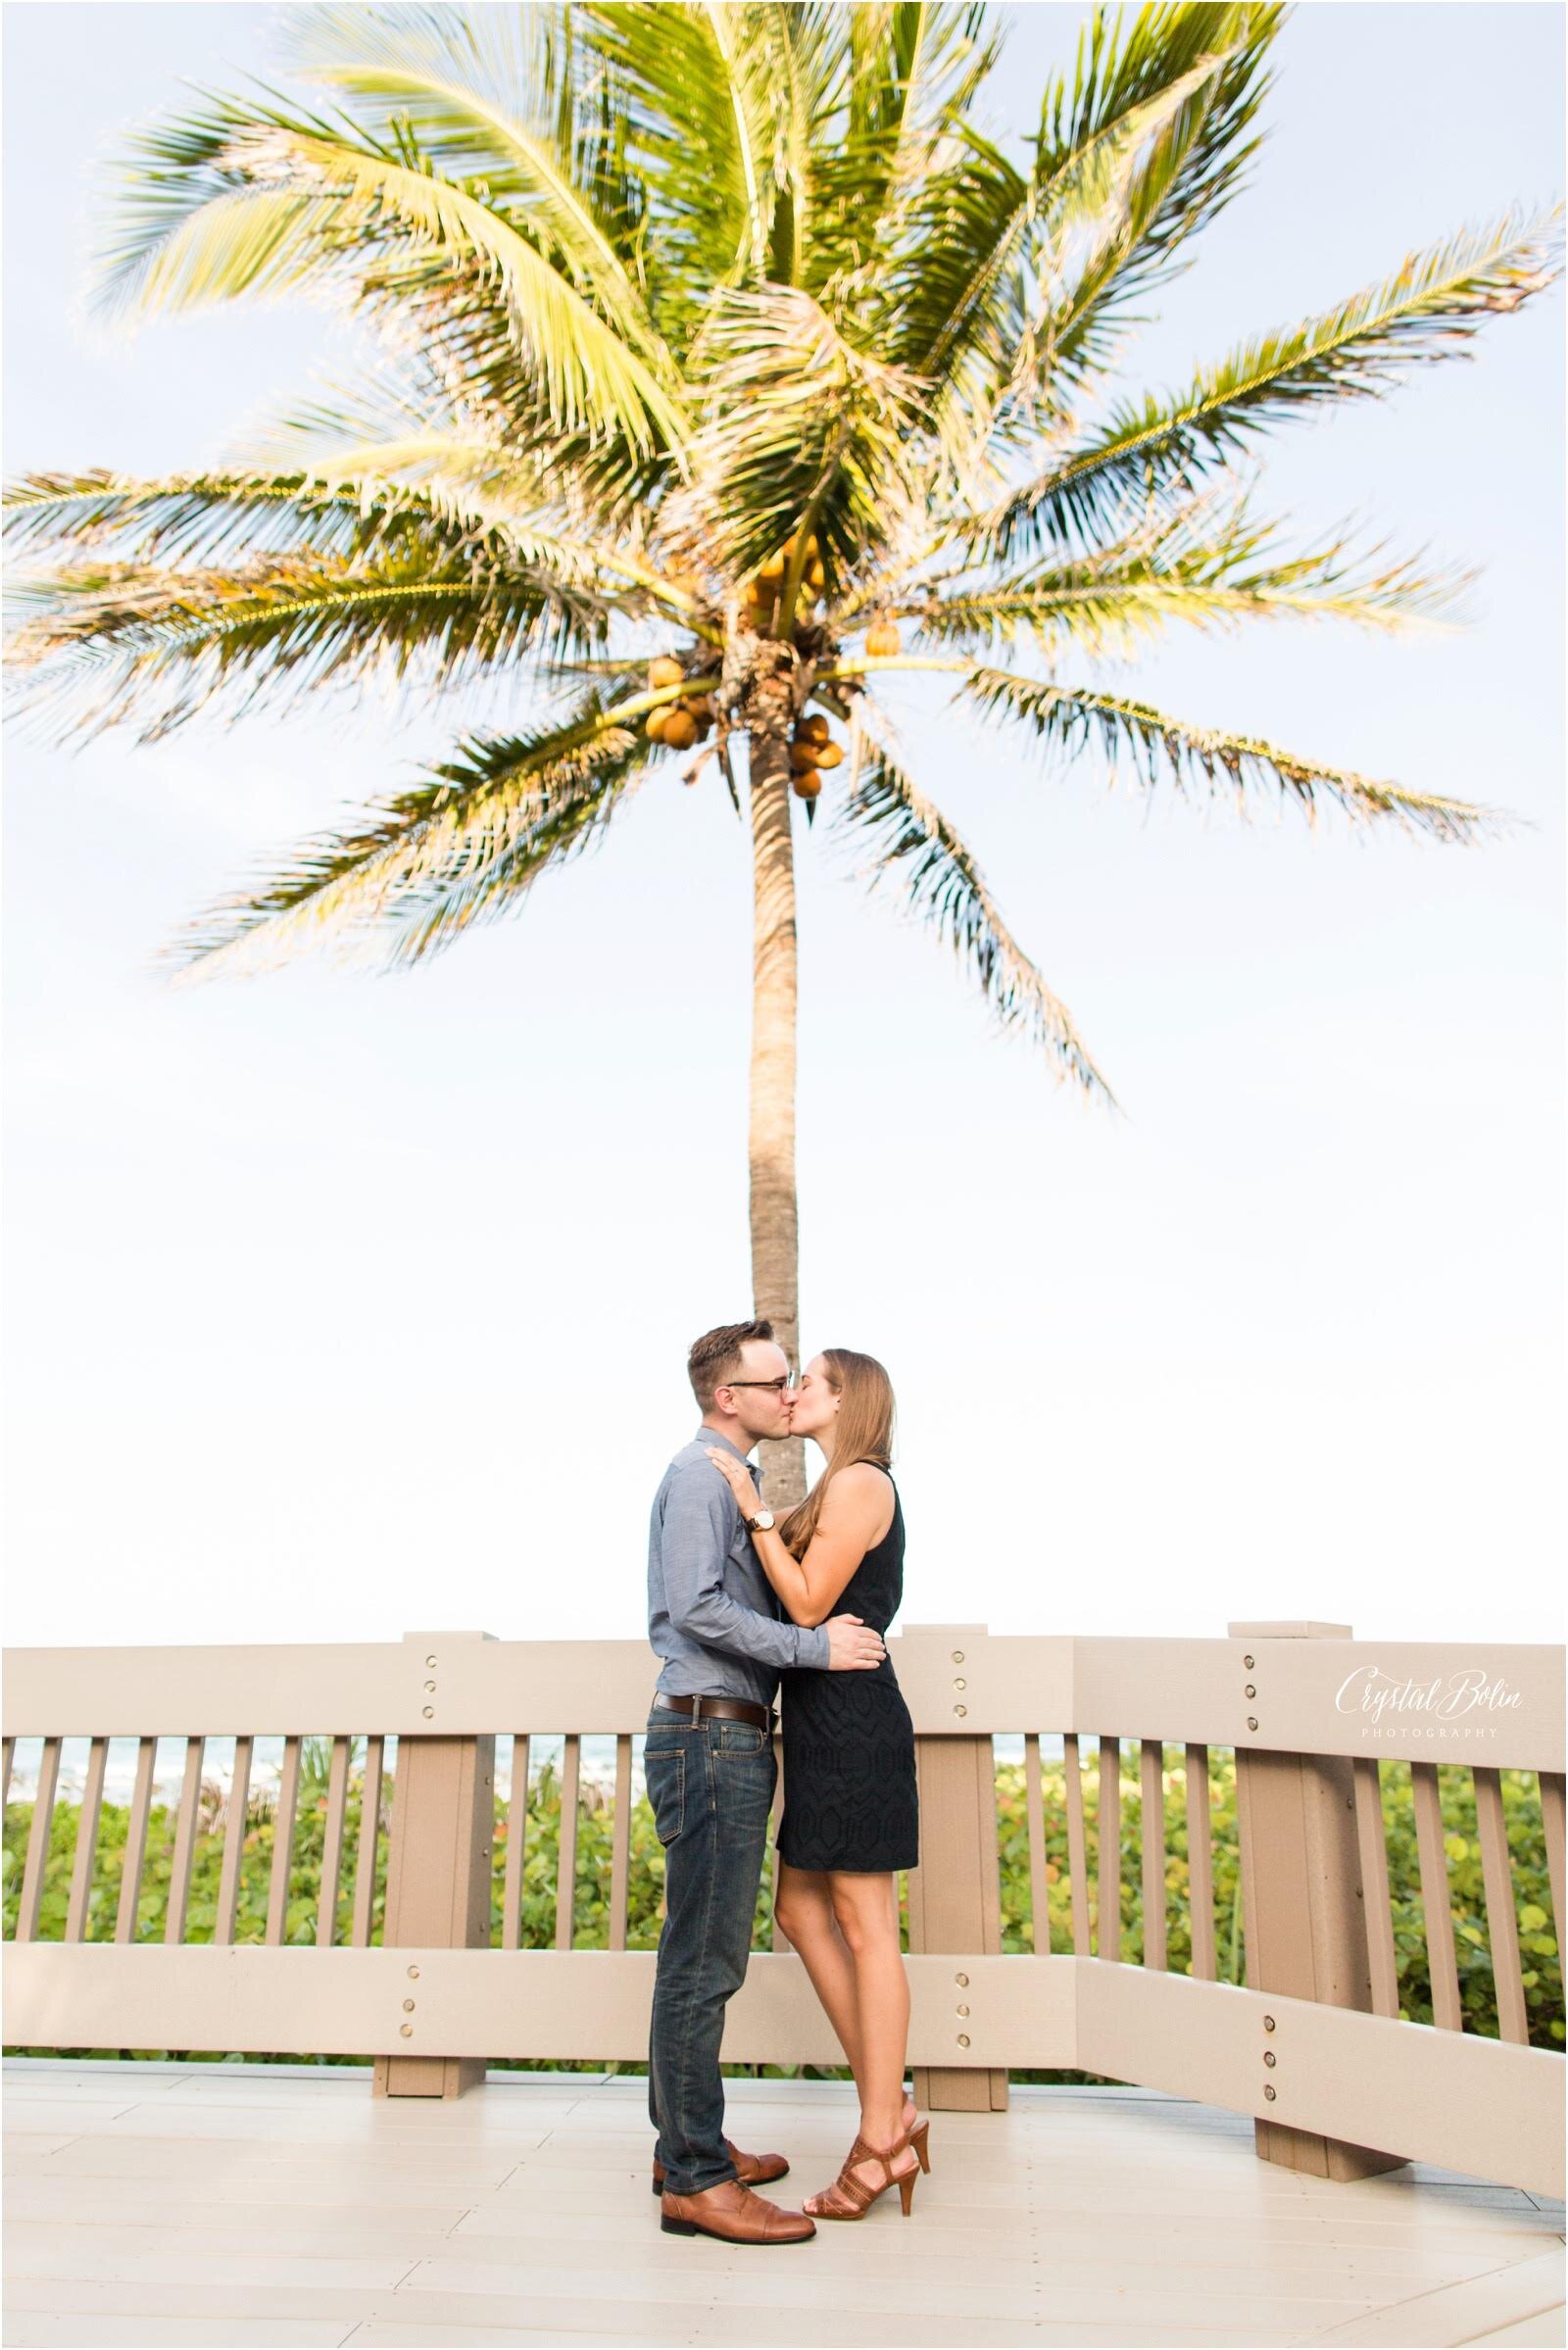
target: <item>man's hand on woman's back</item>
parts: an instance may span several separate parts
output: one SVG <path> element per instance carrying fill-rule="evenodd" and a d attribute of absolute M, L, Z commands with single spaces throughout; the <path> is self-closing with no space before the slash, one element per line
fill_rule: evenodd
<path fill-rule="evenodd" d="M 831 1618 L 825 1625 L 829 1645 L 829 1670 L 836 1671 L 876 1668 L 886 1652 L 882 1637 L 856 1616 L 847 1614 Z"/>

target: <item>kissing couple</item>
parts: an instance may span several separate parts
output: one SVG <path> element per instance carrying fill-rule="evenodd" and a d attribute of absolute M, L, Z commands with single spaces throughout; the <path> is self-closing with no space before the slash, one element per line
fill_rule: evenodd
<path fill-rule="evenodd" d="M 890 1473 L 895 1395 L 884 1368 L 867 1354 L 832 1347 L 811 1358 L 798 1384 L 766 1319 L 710 1329 L 691 1346 L 687 1368 L 702 1423 L 665 1471 L 650 1514 L 649 1641 L 662 1662 L 646 1729 L 645 1780 L 665 1863 L 665 1901 L 651 2020 L 649 2105 L 657 2139 L 653 2176 L 664 2231 L 761 2246 L 810 2239 L 817 2220 L 857 2221 L 895 2183 L 907 2217 L 918 2168 L 928 2168 L 928 2123 L 904 2090 L 909 1997 L 901 1951 L 896 1872 L 917 1865 L 918 1813 L 913 1727 L 882 1637 L 901 1603 L 905 1523 Z M 772 1704 L 781 1683 L 785 1800 L 778 1833 L 777 1924 L 802 1960 L 840 2042 L 859 2092 L 860 2128 L 836 2180 L 795 2210 L 754 2192 L 788 2172 L 783 2155 L 742 2153 L 725 2135 L 720 2052 L 727 2001 L 745 1979 L 777 1772 Z M 758 1441 L 808 1435 L 824 1456 L 823 1472 L 804 1501 L 778 1524 L 762 1505 L 748 1456 Z"/>

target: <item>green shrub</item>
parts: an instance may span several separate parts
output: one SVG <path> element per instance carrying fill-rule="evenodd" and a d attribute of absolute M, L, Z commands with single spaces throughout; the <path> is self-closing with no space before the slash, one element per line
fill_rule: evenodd
<path fill-rule="evenodd" d="M 996 1772 L 1004 1951 L 1072 1950 L 1064 1766 L 1048 1759 L 1042 1768 L 1047 1918 L 1037 1921 L 1031 1901 L 1026 1781 L 1022 1763 L 1000 1762 Z M 1563 2046 L 1562 1984 L 1534 1774 L 1501 1773 L 1532 2044 Z M 1448 1766 L 1440 1771 L 1460 1992 L 1466 2029 L 1494 2037 L 1497 2021 L 1471 1773 Z M 1419 2024 L 1433 2021 L 1408 1765 L 1385 1761 L 1382 1776 L 1400 2015 Z M 520 1923 L 523 1948 L 554 1947 L 562 1790 L 559 1767 L 548 1749 L 529 1785 Z M 316 1943 L 330 1741 L 305 1740 L 283 1938 L 292 1944 Z M 1233 1754 L 1210 1752 L 1213 1892 L 1217 1973 L 1222 1981 L 1241 1983 L 1245 1973 Z M 613 1794 L 590 1773 L 581 1784 L 573 1894 L 573 1947 L 607 1948 L 613 1828 Z M 1192 1969 L 1183 1749 L 1171 1747 L 1163 1776 L 1167 1964 L 1176 1973 Z M 636 1798 L 630 1822 L 626 1948 L 647 1951 L 658 1944 L 664 1859 L 646 1797 Z M 247 1812 L 234 1938 L 243 1943 L 265 1939 L 275 1831 L 270 1798 L 253 1792 Z M 1136 1746 L 1122 1755 L 1119 1956 L 1136 1963 L 1143 1949 L 1142 1829 Z M 211 1780 L 204 1785 L 184 1933 L 190 1943 L 212 1940 L 223 1843 L 221 1788 Z M 128 1824 L 128 1805 L 103 1803 L 86 1933 L 89 1941 L 114 1938 Z M 136 1925 L 138 1941 L 163 1938 L 173 1854 L 175 1807 L 160 1801 L 151 1808 Z M 59 1802 L 52 1821 L 38 1930 L 41 1939 L 63 1939 L 78 1819 L 75 1805 Z M 353 1752 L 334 1939 L 348 1940 L 364 1782 L 360 1745 Z M 17 1801 L 5 1809 L 4 1934 L 13 1937 L 32 1804 Z M 491 1940 L 499 1944 L 510 1820 L 499 1792 L 495 1800 Z M 1085 1838 L 1091 1925 L 1097 1934 L 1098 1848 L 1095 1772 L 1085 1772 Z M 381 1941 L 391 1779 L 383 1781 L 370 1941 Z M 765 1871 L 758 1901 L 753 1946 L 769 1943 L 769 1878 Z"/>

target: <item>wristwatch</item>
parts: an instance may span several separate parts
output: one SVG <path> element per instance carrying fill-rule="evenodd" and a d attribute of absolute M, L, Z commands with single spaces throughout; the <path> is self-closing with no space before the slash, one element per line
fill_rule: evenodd
<path fill-rule="evenodd" d="M 771 1530 L 774 1525 L 773 1513 L 764 1507 L 756 1515 L 745 1520 L 748 1531 L 755 1533 L 760 1530 Z"/>

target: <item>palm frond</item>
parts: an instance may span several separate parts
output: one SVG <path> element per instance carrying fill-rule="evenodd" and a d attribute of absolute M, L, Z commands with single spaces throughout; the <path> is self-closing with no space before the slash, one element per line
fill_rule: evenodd
<path fill-rule="evenodd" d="M 992 25 L 982 5 L 944 5 L 941 0 L 869 0 L 849 12 L 848 92 L 839 135 L 820 142 L 815 171 L 815 223 L 808 283 L 831 311 L 836 305 L 823 291 L 833 277 L 874 269 L 908 242 L 907 221 L 920 192 L 944 166 L 949 149 L 1003 49 L 1002 27 Z"/>
<path fill-rule="evenodd" d="M 568 711 L 525 734 L 466 738 L 452 760 L 430 770 L 429 779 L 371 809 L 362 830 L 307 841 L 280 874 L 209 909 L 172 942 L 163 959 L 184 978 L 271 967 L 305 945 L 333 947 L 344 960 L 377 958 L 393 967 L 422 960 L 477 921 L 514 908 L 545 868 L 591 843 L 653 754 L 624 713 L 607 710 L 592 691 Z"/>
<path fill-rule="evenodd" d="M 1127 233 L 1129 201 L 1147 187 L 1138 161 L 1232 63 L 1233 51 L 1188 63 L 1165 87 L 1135 98 L 1121 112 L 1084 122 L 1075 140 L 1062 148 L 1040 137 L 1034 171 L 1024 175 L 968 125 L 963 160 L 952 173 L 931 181 L 899 269 L 890 275 L 889 302 L 897 313 L 891 348 L 915 371 L 944 381 L 946 404 L 960 409 L 983 443 L 1004 401 L 1032 390 L 1039 371 L 1039 341 L 1074 251 L 1092 237 L 1102 246 Z"/>
<path fill-rule="evenodd" d="M 1024 723 L 1042 744 L 1075 758 L 1096 743 L 1116 773 L 1127 768 L 1146 791 L 1168 782 L 1183 797 L 1198 790 L 1207 797 L 1229 792 L 1244 815 L 1252 798 L 1270 793 L 1315 821 L 1321 802 L 1338 806 L 1356 825 L 1383 821 L 1401 831 L 1446 842 L 1471 842 L 1511 822 L 1505 811 L 1431 795 L 1299 757 L 1258 738 L 1192 725 L 1147 704 L 1087 689 L 1048 683 L 977 667 L 958 691 L 988 715 Z"/>
<path fill-rule="evenodd" d="M 834 814 L 833 833 L 853 845 L 868 845 L 871 855 L 861 876 L 873 890 L 887 882 L 901 882 L 906 905 L 932 927 L 978 983 L 984 1000 L 1003 1029 L 1020 1034 L 1047 1053 L 1058 1079 L 1068 1078 L 1088 1094 L 1115 1106 L 1111 1091 L 1078 1035 L 1066 1006 L 1056 998 L 1004 923 L 973 856 L 947 817 L 915 785 L 886 743 L 873 736 L 859 750 L 857 775 Z M 861 698 L 856 711 L 860 724 L 875 725 Z"/>
<path fill-rule="evenodd" d="M 598 215 L 592 154 L 570 70 L 569 19 L 560 5 L 459 13 L 447 8 L 322 5 L 298 10 L 285 22 L 290 56 L 307 77 L 341 90 L 379 147 L 390 148 L 407 120 L 421 151 L 444 177 L 482 182 L 486 203 L 527 227 L 532 238 L 646 360 L 667 389 L 678 387 L 678 371 L 615 240 L 624 222 Z"/>
<path fill-rule="evenodd" d="M 1210 465 L 1231 459 L 1267 428 L 1335 401 L 1385 394 L 1404 369 L 1466 355 L 1487 318 L 1514 311 L 1551 282 L 1560 269 L 1555 212 L 1532 221 L 1518 215 L 1407 259 L 1393 275 L 1317 318 L 1259 337 L 1200 373 L 1190 388 L 1118 407 L 1093 438 L 1065 454 L 983 519 L 975 541 L 1000 556 L 1104 533 L 1148 501 L 1193 489 Z"/>
<path fill-rule="evenodd" d="M 800 290 L 770 286 L 731 291 L 717 297 L 705 340 L 709 414 L 691 443 L 691 490 L 675 494 L 670 513 L 706 537 L 716 561 L 743 578 L 798 528 L 819 536 L 830 584 L 887 544 L 909 511 L 913 494 L 919 387 L 852 346 L 809 295 Z"/>
<path fill-rule="evenodd" d="M 554 427 L 623 436 L 641 456 L 678 447 L 687 427 L 675 393 L 527 235 L 477 191 L 437 173 L 405 127 L 398 152 L 384 149 L 367 134 L 274 107 L 212 97 L 205 112 L 143 131 L 135 143 L 141 166 L 114 239 L 101 258 L 97 299 L 110 313 L 184 311 L 247 293 L 279 291 L 322 280 L 341 287 L 389 255 L 428 269 L 470 265 L 504 301 L 509 329 L 539 384 Z"/>
<path fill-rule="evenodd" d="M 485 520 L 476 508 L 462 517 L 441 510 L 422 487 L 345 473 L 330 483 L 303 472 L 219 471 L 141 478 L 96 468 L 75 474 L 42 473 L 24 476 L 7 485 L 0 506 L 6 537 L 18 546 L 113 547 L 146 557 L 210 558 L 239 540 L 250 553 L 314 550 L 346 558 L 412 541 L 440 542 L 452 551 L 485 537 Z M 542 555 L 550 542 L 508 535 L 503 543 L 516 553 L 526 544 Z"/>
<path fill-rule="evenodd" d="M 777 176 L 770 101 L 750 10 L 690 4 L 680 0 L 653 12 L 633 0 L 586 0 L 572 10 L 587 73 L 598 68 L 608 102 L 624 123 L 625 153 L 645 191 L 648 232 L 641 245 L 652 312 L 673 348 L 684 353 L 700 324 L 708 291 L 765 269 Z"/>
<path fill-rule="evenodd" d="M 13 596 L 24 616 L 13 633 L 8 659 L 26 678 L 18 705 L 31 718 L 63 717 L 59 739 L 88 739 L 140 715 L 139 742 L 158 741 L 202 711 L 238 718 L 262 697 L 285 691 L 296 700 L 328 685 L 415 675 L 430 691 L 474 679 L 529 654 L 555 661 L 603 642 L 612 606 L 592 588 L 542 569 L 489 569 L 428 560 L 418 553 L 358 563 L 309 552 L 271 557 L 227 569 L 172 571 L 162 566 L 105 562 L 61 565 L 37 583 L 18 583 Z"/>
<path fill-rule="evenodd" d="M 1096 8 L 1081 34 L 1071 86 L 1058 74 L 1047 90 L 1035 168 L 1041 173 L 1077 152 L 1087 136 L 1177 84 L 1206 59 L 1222 60 L 1219 73 L 1201 79 L 1135 166 L 1121 217 L 1092 241 L 1038 333 L 1041 386 L 1059 414 L 1108 359 L 1122 331 L 1138 319 L 1130 306 L 1172 278 L 1187 262 L 1184 250 L 1240 191 L 1260 143 L 1253 125 L 1274 78 L 1265 69 L 1286 14 L 1282 5 L 1168 2 L 1132 11 Z"/>
<path fill-rule="evenodd" d="M 1010 576 L 913 592 L 884 608 L 917 621 L 921 637 L 972 650 L 1032 639 L 1057 651 L 1070 644 L 1095 659 L 1132 659 L 1176 623 L 1213 630 L 1259 618 L 1338 619 L 1394 633 L 1440 626 L 1474 574 L 1430 566 L 1423 554 L 1392 559 L 1384 542 L 1362 546 L 1352 524 L 1329 531 L 1319 544 L 1293 554 L 1284 551 L 1282 525 L 1254 518 L 1248 498 L 1226 492 L 1205 494 L 1168 513 L 1163 511 L 1100 550 L 1078 559 L 1034 564 Z"/>

